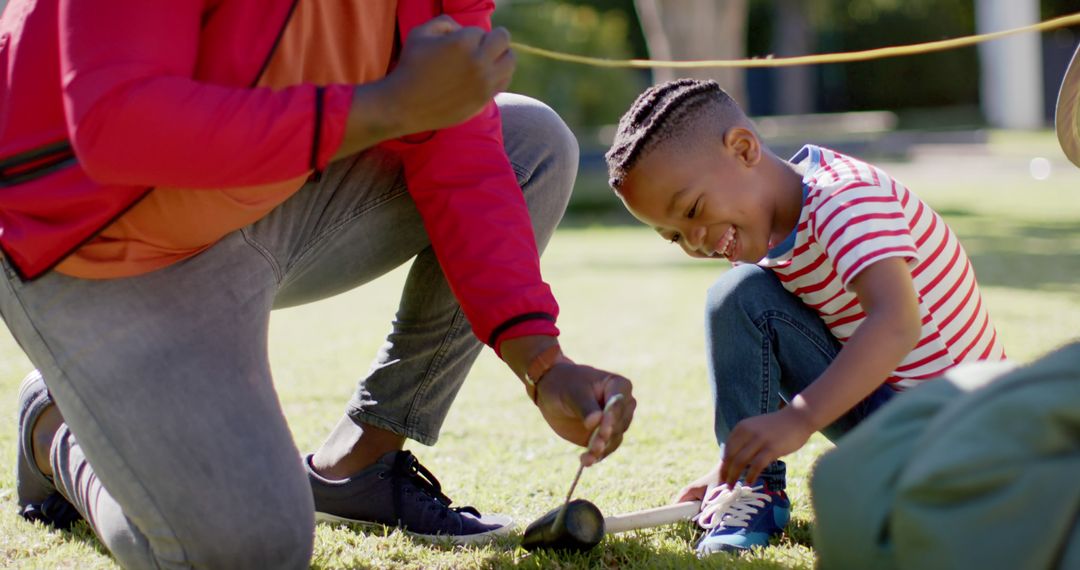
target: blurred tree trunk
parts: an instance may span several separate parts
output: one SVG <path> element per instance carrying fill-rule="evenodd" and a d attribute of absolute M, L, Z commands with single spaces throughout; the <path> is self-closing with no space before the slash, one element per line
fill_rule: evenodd
<path fill-rule="evenodd" d="M 773 52 L 778 57 L 806 55 L 812 51 L 812 34 L 806 2 L 802 0 L 774 0 L 775 22 L 773 32 Z M 809 66 L 776 68 L 775 106 L 777 114 L 803 114 L 812 112 L 814 107 L 815 83 L 813 68 Z"/>
<path fill-rule="evenodd" d="M 745 57 L 745 31 L 747 19 L 747 0 L 634 0 L 651 57 L 655 59 L 675 60 L 736 59 Z M 740 69 L 712 69 L 689 70 L 655 69 L 652 75 L 656 83 L 680 77 L 692 77 L 717 80 L 736 100 L 745 105 L 745 72 Z"/>
<path fill-rule="evenodd" d="M 1024 34 L 979 45 L 981 76 L 980 96 L 984 114 L 992 126 L 1017 129 L 1035 129 L 1044 126 L 1042 59 L 1040 36 L 1033 34 Z M 976 4 L 976 27 L 978 33 L 987 33 L 1039 22 L 1039 3 L 1035 0 L 979 0 Z"/>

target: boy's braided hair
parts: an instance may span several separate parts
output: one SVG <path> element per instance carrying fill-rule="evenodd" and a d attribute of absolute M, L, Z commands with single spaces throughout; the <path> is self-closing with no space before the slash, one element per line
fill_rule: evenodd
<path fill-rule="evenodd" d="M 723 117 L 726 122 L 743 116 L 735 101 L 721 88 L 717 82 L 692 79 L 679 79 L 652 86 L 641 94 L 620 120 L 611 149 L 605 155 L 609 172 L 609 186 L 618 193 L 626 176 L 640 158 L 661 143 L 680 134 L 697 118 Z M 698 111 L 713 113 L 712 117 L 698 116 Z"/>

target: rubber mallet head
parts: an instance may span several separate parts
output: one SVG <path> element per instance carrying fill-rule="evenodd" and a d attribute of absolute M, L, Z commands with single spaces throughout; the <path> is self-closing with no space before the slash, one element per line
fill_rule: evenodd
<path fill-rule="evenodd" d="M 605 532 L 604 518 L 600 510 L 591 502 L 581 499 L 575 499 L 566 505 L 555 508 L 533 522 L 526 528 L 522 540 L 522 546 L 525 550 L 548 549 L 584 552 L 594 547 L 602 541 Z M 558 514 L 566 508 L 563 517 Z"/>

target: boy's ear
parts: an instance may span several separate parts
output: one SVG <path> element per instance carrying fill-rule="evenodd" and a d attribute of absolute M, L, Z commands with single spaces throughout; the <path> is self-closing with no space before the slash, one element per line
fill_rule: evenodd
<path fill-rule="evenodd" d="M 737 160 L 745 166 L 751 167 L 756 165 L 762 159 L 762 150 L 760 141 L 754 132 L 747 128 L 740 126 L 735 126 L 728 129 L 724 136 L 724 146 L 729 149 Z"/>

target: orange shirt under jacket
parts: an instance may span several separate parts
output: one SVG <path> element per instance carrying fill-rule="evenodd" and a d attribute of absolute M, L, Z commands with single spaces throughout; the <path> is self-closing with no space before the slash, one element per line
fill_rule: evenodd
<path fill-rule="evenodd" d="M 260 186 L 213 189 L 156 188 L 129 211 L 57 266 L 59 272 L 80 278 L 111 278 L 137 275 L 163 267 L 201 252 L 226 235 L 261 218 L 301 188 L 310 174 Z M 275 89 L 303 83 L 326 85 L 335 83 L 358 84 L 380 79 L 386 75 L 393 54 L 397 0 L 355 0 L 344 2 L 326 2 L 319 0 L 300 0 L 257 87 Z"/>

